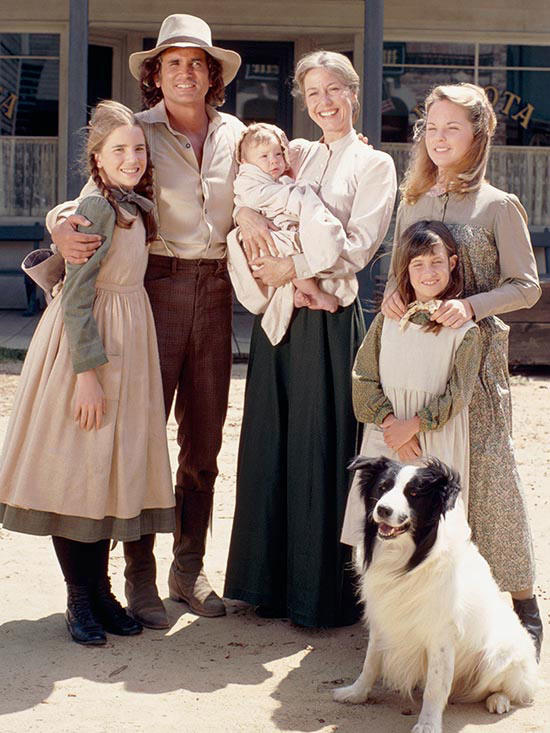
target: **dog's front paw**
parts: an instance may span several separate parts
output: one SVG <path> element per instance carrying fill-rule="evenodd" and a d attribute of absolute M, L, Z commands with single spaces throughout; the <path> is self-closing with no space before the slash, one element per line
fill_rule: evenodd
<path fill-rule="evenodd" d="M 442 733 L 442 727 L 436 723 L 430 722 L 422 722 L 418 721 L 412 729 L 412 733 Z"/>
<path fill-rule="evenodd" d="M 492 694 L 487 698 L 485 702 L 487 709 L 490 713 L 502 714 L 506 713 L 510 711 L 510 701 L 507 695 L 501 692 L 497 692 Z"/>
<path fill-rule="evenodd" d="M 349 686 L 338 688 L 333 691 L 333 697 L 335 701 L 351 703 L 362 703 L 367 701 L 370 690 L 365 688 L 360 684 L 358 684 L 359 680 L 358 679 L 355 683 Z"/>

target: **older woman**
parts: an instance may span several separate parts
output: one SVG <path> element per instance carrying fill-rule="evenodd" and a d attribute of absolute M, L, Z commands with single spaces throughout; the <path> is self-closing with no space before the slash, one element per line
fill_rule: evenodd
<path fill-rule="evenodd" d="M 283 340 L 274 347 L 263 333 L 258 316 L 253 329 L 238 463 L 236 508 L 226 577 L 225 596 L 257 605 L 260 616 L 288 617 L 297 624 L 313 627 L 353 624 L 358 615 L 348 563 L 351 551 L 338 542 L 349 483 L 346 466 L 355 451 L 357 428 L 351 405 L 351 366 L 365 329 L 358 300 L 354 297 L 334 314 L 302 308 L 297 310 Z M 395 169 L 390 157 L 361 143 L 352 127 L 358 111 L 358 76 L 346 56 L 321 50 L 302 58 L 295 71 L 295 92 L 304 98 L 308 113 L 324 132 L 320 142 L 294 141 L 292 149 L 298 179 L 317 185 L 319 197 L 342 224 L 332 267 L 321 273 L 311 272 L 304 254 L 283 258 L 264 256 L 252 261 L 261 268 L 256 273 L 266 285 L 279 286 L 297 277 L 349 277 L 357 292 L 356 273 L 367 265 L 380 245 L 389 224 L 396 192 Z"/>

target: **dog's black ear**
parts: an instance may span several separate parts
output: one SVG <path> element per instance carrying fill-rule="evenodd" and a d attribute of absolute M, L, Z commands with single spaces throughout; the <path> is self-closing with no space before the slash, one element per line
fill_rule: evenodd
<path fill-rule="evenodd" d="M 441 500 L 441 513 L 444 514 L 453 508 L 460 493 L 460 477 L 454 469 L 436 458 L 428 458 L 427 467 L 434 473 L 437 478 Z"/>
<path fill-rule="evenodd" d="M 357 472 L 357 479 L 360 494 L 365 506 L 365 520 L 363 530 L 364 568 L 368 567 L 372 559 L 374 544 L 377 534 L 377 524 L 373 521 L 372 512 L 379 497 L 375 487 L 378 478 L 394 461 L 386 457 L 367 458 L 358 454 L 349 465 L 347 469 Z"/>
<path fill-rule="evenodd" d="M 369 471 L 378 474 L 380 471 L 385 469 L 393 461 L 385 456 L 381 456 L 374 458 L 368 458 L 361 455 L 357 455 L 352 459 L 347 468 L 351 471 L 355 471 L 361 469 Z"/>
<path fill-rule="evenodd" d="M 366 499 L 369 489 L 380 474 L 388 468 L 394 461 L 384 456 L 380 456 L 375 458 L 367 458 L 358 454 L 348 466 L 348 471 L 359 471 L 359 482 L 361 494 Z"/>
<path fill-rule="evenodd" d="M 460 483 L 458 474 L 438 459 L 431 457 L 424 461 L 424 466 L 417 474 L 418 483 L 425 501 L 422 511 L 423 519 L 414 530 L 415 550 L 408 563 L 408 570 L 415 569 L 428 555 L 436 541 L 439 522 L 444 515 L 455 506 L 457 498 L 460 492 Z"/>
<path fill-rule="evenodd" d="M 427 472 L 426 478 L 432 485 L 438 496 L 440 509 L 442 515 L 454 508 L 457 499 L 461 491 L 460 478 L 457 472 L 441 461 L 433 457 L 429 457 L 424 465 Z"/>

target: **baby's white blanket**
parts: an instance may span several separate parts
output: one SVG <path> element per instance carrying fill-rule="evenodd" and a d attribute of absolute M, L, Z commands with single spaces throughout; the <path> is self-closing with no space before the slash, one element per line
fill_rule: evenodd
<path fill-rule="evenodd" d="M 343 238 L 337 236 L 342 229 L 342 224 L 324 205 L 311 184 L 296 182 L 288 176 L 283 176 L 277 182 L 254 165 L 244 163 L 240 167 L 234 186 L 236 207 L 248 207 L 258 211 L 271 220 L 279 227 L 279 231 L 272 232 L 275 245 L 281 258 L 303 252 L 310 270 L 318 281 L 319 286 L 323 291 L 335 295 L 342 306 L 350 305 L 358 294 L 358 279 L 354 276 L 333 278 L 330 271 L 341 253 L 335 244 Z M 262 326 L 272 344 L 279 343 L 287 331 L 294 307 L 294 286 L 290 283 L 278 288 L 265 286 L 253 276 L 240 243 L 240 235 L 238 228 L 228 234 L 227 245 L 228 270 L 238 299 L 252 313 L 263 313 Z"/>

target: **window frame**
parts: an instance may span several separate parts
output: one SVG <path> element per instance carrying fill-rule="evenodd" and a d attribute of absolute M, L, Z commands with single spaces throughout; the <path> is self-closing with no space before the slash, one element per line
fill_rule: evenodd
<path fill-rule="evenodd" d="M 68 23 L 61 22 L 19 21 L 2 21 L 2 32 L 8 34 L 55 34 L 59 36 L 59 66 L 58 93 L 58 134 L 57 138 L 58 152 L 58 178 L 56 187 L 57 193 L 57 201 L 63 201 L 66 197 L 66 184 L 67 152 L 68 76 L 68 54 L 69 32 Z M 0 217 L 1 221 L 16 220 L 21 223 L 26 220 L 30 222 L 37 221 L 35 216 L 21 217 L 10 216 Z M 35 137 L 21 136 L 12 136 L 21 140 L 30 139 L 39 139 L 55 140 L 54 136 L 39 136 Z"/>
<path fill-rule="evenodd" d="M 438 32 L 404 29 L 400 31 L 396 29 L 384 34 L 383 42 L 396 43 L 428 43 L 468 45 L 474 45 L 474 65 L 452 65 L 446 66 L 428 65 L 404 65 L 413 68 L 441 68 L 474 70 L 474 83 L 478 83 L 480 71 L 494 70 L 501 71 L 541 71 L 550 72 L 550 67 L 483 66 L 479 65 L 480 45 L 493 45 L 546 46 L 550 47 L 550 35 L 546 34 L 545 38 L 548 42 L 542 43 L 543 39 L 538 34 L 517 34 L 489 32 L 483 35 L 478 32 Z M 493 148 L 523 150 L 531 146 L 526 146 L 493 144 Z M 383 68 L 403 66 L 400 64 L 383 64 Z M 393 143 L 394 144 L 411 146 L 411 142 Z M 550 149 L 550 146 L 536 146 L 545 149 Z"/>

